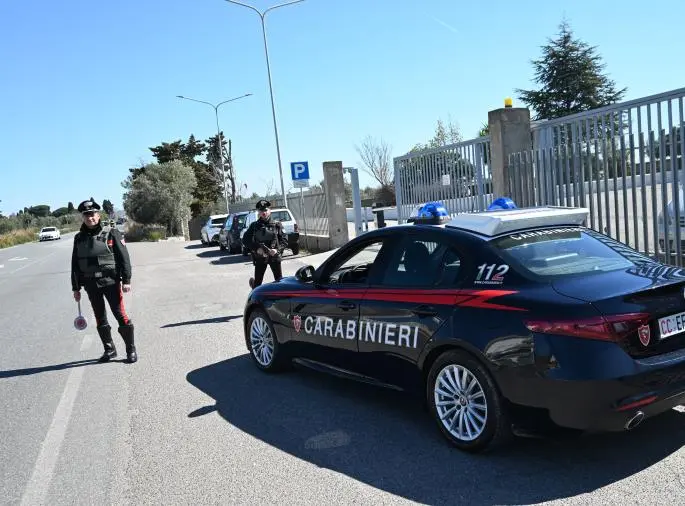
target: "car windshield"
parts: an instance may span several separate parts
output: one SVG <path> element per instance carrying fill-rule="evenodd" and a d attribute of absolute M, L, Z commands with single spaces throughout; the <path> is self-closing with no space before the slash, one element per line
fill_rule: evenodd
<path fill-rule="evenodd" d="M 42 229 L 43 232 L 51 232 L 57 230 L 53 227 L 47 227 Z"/>
<path fill-rule="evenodd" d="M 588 275 L 625 269 L 653 262 L 651 259 L 620 243 L 588 229 L 575 228 L 557 228 L 510 234 L 504 237 L 494 240 L 492 244 L 505 260 L 512 260 L 529 273 L 542 278 L 556 278 L 579 275 Z"/>
<path fill-rule="evenodd" d="M 220 226 L 224 224 L 226 218 L 214 218 L 213 220 L 212 218 L 211 225 L 214 226 Z"/>

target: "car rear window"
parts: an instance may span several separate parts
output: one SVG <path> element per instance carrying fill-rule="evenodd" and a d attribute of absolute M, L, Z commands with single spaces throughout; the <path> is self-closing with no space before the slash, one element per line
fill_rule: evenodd
<path fill-rule="evenodd" d="M 45 232 L 51 232 L 57 230 L 53 227 L 47 227 L 42 230 Z"/>
<path fill-rule="evenodd" d="M 587 228 L 555 228 L 511 234 L 495 240 L 491 243 L 504 259 L 512 260 L 520 266 L 522 270 L 539 277 L 552 278 L 580 275 L 590 275 L 630 268 L 653 260 L 620 243 Z"/>
<path fill-rule="evenodd" d="M 224 224 L 226 218 L 214 218 L 213 220 L 212 218 L 211 224 L 215 226 L 220 226 Z"/>

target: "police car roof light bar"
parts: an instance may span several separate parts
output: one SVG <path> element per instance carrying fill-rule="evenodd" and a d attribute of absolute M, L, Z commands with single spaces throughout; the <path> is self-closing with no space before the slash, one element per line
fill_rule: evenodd
<path fill-rule="evenodd" d="M 553 226 L 581 226 L 588 222 L 589 212 L 588 208 L 552 206 L 541 206 L 543 207 L 524 208 L 461 214 L 450 220 L 446 227 L 466 230 L 487 236 L 494 236 L 519 230 L 538 227 Z"/>
<path fill-rule="evenodd" d="M 440 201 L 435 201 L 433 202 L 428 202 L 416 207 L 407 220 L 409 223 L 420 224 L 442 225 L 451 219 L 445 206 Z"/>

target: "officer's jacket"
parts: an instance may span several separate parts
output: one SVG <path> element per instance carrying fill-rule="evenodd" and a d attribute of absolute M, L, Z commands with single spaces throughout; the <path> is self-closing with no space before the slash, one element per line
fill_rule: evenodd
<path fill-rule="evenodd" d="M 282 222 L 270 218 L 267 220 L 258 219 L 250 225 L 243 236 L 243 244 L 250 250 L 255 253 L 260 246 L 265 246 L 277 250 L 280 256 L 288 245 L 287 237 L 283 229 Z"/>
<path fill-rule="evenodd" d="M 100 223 L 91 230 L 83 224 L 74 239 L 71 266 L 71 283 L 73 292 L 83 286 L 94 283 L 100 287 L 114 284 L 115 282 L 120 281 L 124 284 L 130 284 L 132 272 L 130 260 L 126 246 L 119 231 L 115 228 Z"/>

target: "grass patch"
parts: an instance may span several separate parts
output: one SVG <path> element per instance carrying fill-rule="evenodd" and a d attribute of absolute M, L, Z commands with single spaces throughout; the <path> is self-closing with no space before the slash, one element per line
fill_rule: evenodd
<path fill-rule="evenodd" d="M 0 234 L 0 248 L 5 248 L 25 243 L 33 242 L 37 240 L 37 235 L 38 230 L 34 229 L 23 229 Z"/>
<path fill-rule="evenodd" d="M 0 234 L 0 249 L 26 243 L 38 241 L 38 236 L 39 228 L 31 228 L 27 229 L 20 229 Z M 59 226 L 58 228 L 62 236 L 68 233 L 78 231 L 80 228 L 80 224 L 70 224 L 72 225 Z"/>

